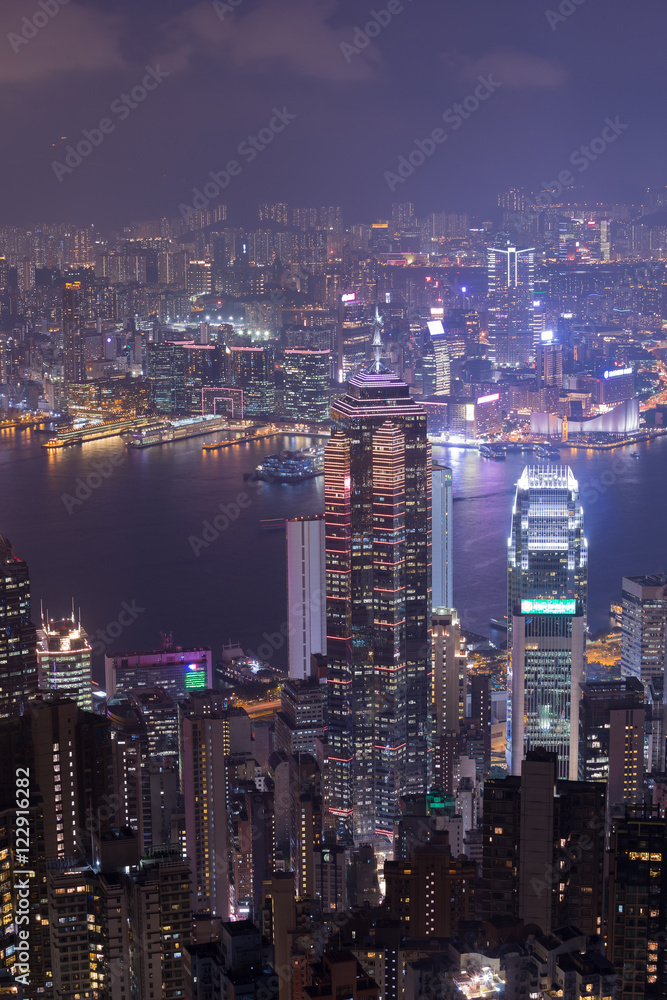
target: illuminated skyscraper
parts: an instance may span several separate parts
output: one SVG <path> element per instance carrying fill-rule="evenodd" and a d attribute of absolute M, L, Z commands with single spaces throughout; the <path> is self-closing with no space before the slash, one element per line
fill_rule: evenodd
<path fill-rule="evenodd" d="M 307 679 L 311 673 L 311 655 L 326 653 L 325 547 L 325 527 L 323 517 L 291 519 L 287 521 L 287 555 L 288 599 L 288 646 L 289 674 L 292 679 Z"/>
<path fill-rule="evenodd" d="M 15 556 L 12 544 L 0 535 L 0 718 L 23 713 L 29 699 L 36 693 L 38 680 L 35 627 L 31 621 L 31 607 L 29 573 L 27 563 Z"/>
<path fill-rule="evenodd" d="M 333 434 L 325 453 L 325 495 L 328 663 L 329 761 L 329 805 L 341 839 L 382 842 L 384 837 L 391 839 L 402 795 L 424 793 L 427 779 L 427 745 L 430 733 L 431 517 L 431 457 L 426 435 L 426 414 L 397 375 L 381 366 L 379 330 L 376 326 L 375 362 L 352 377 L 345 393 L 332 407 Z"/>
<path fill-rule="evenodd" d="M 496 366 L 526 363 L 531 355 L 533 340 L 534 264 L 535 251 L 531 248 L 518 249 L 510 246 L 503 248 L 488 248 L 489 346 L 489 358 Z"/>
<path fill-rule="evenodd" d="M 667 575 L 653 575 L 623 578 L 622 605 L 622 639 L 621 670 L 623 677 L 637 677 L 648 690 L 652 679 L 663 677 L 667 644 Z"/>
<path fill-rule="evenodd" d="M 244 347 L 235 346 L 231 348 L 231 378 L 233 386 L 243 390 L 245 412 L 250 416 L 264 413 L 271 414 L 275 411 L 275 373 L 272 347 L 259 345 Z"/>
<path fill-rule="evenodd" d="M 578 753 L 579 685 L 583 681 L 587 600 L 587 548 L 578 484 L 568 466 L 526 466 L 518 483 L 508 547 L 508 682 L 507 760 L 513 774 L 520 774 L 522 761 L 529 750 L 542 747 L 559 755 L 559 777 L 576 780 L 578 776 Z"/>
<path fill-rule="evenodd" d="M 286 413 L 296 419 L 321 423 L 329 419 L 330 352 L 326 350 L 287 349 L 284 353 L 283 367 L 284 379 L 284 408 Z"/>
<path fill-rule="evenodd" d="M 65 383 L 81 383 L 85 381 L 84 337 L 83 333 L 82 300 L 82 289 L 81 282 L 66 282 L 62 294 L 62 312 L 64 373 Z"/>
<path fill-rule="evenodd" d="M 453 493 L 452 472 L 450 468 L 434 464 L 432 472 L 433 482 L 433 568 L 432 575 L 433 607 L 453 608 L 452 516 L 453 510 Z"/>
<path fill-rule="evenodd" d="M 81 709 L 92 711 L 92 682 L 91 649 L 86 632 L 71 614 L 71 618 L 60 621 L 42 621 L 42 627 L 38 633 L 38 651 L 39 683 L 40 691 L 45 694 L 56 692 L 62 697 L 72 698 Z"/>

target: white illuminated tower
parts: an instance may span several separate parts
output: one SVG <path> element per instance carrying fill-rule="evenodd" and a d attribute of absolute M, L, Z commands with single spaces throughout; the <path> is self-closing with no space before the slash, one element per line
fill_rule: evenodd
<path fill-rule="evenodd" d="M 452 608 L 454 604 L 453 597 L 453 570 L 452 547 L 453 532 L 452 525 L 453 495 L 452 470 L 447 467 L 434 464 L 432 471 L 432 520 L 433 530 L 432 543 L 433 565 L 432 578 L 433 608 Z"/>
<path fill-rule="evenodd" d="M 534 303 L 534 275 L 535 253 L 533 248 L 518 249 L 510 246 L 503 248 L 487 248 L 488 273 L 489 325 L 489 358 L 495 366 L 524 364 L 530 359 L 533 349 Z"/>
<path fill-rule="evenodd" d="M 583 682 L 587 602 L 587 542 L 584 535 L 584 520 L 577 482 L 568 466 L 541 465 L 526 467 L 517 485 L 508 550 L 508 674 L 507 761 L 512 773 L 519 775 L 522 761 L 529 750 L 542 747 L 559 755 L 559 777 L 577 780 L 578 745 L 579 685 Z"/>
<path fill-rule="evenodd" d="M 325 541 L 325 524 L 322 515 L 288 520 L 286 527 L 287 540 L 288 628 L 288 648 L 289 676 L 293 679 L 308 679 L 311 674 L 311 655 L 326 653 Z"/>
<path fill-rule="evenodd" d="M 39 676 L 39 688 L 42 693 L 54 694 L 57 692 L 61 697 L 72 698 L 81 709 L 92 711 L 92 685 L 91 648 L 87 634 L 72 612 L 72 617 L 62 620 L 42 620 L 42 626 L 38 633 L 38 645 L 37 649 Z"/>

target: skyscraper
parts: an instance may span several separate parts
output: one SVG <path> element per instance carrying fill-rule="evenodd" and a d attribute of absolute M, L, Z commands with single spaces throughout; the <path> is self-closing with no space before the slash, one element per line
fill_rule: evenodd
<path fill-rule="evenodd" d="M 587 599 L 587 548 L 578 485 L 568 466 L 544 466 L 525 467 L 517 486 L 508 549 L 508 683 L 507 760 L 513 774 L 520 774 L 521 762 L 529 750 L 544 746 L 559 756 L 559 777 L 577 780 L 579 684 L 583 680 Z"/>
<path fill-rule="evenodd" d="M 653 678 L 663 677 L 667 644 L 666 638 L 667 622 L 667 576 L 660 575 L 623 578 L 622 595 L 622 637 L 621 672 L 624 677 L 637 677 L 648 688 Z"/>
<path fill-rule="evenodd" d="M 489 247 L 487 251 L 488 274 L 489 322 L 489 359 L 497 366 L 525 363 L 531 357 L 533 342 L 534 264 L 535 252 L 533 248 L 517 248 L 509 246 L 504 248 Z"/>
<path fill-rule="evenodd" d="M 232 385 L 243 390 L 245 411 L 248 415 L 271 414 L 275 411 L 275 374 L 272 348 L 268 346 L 233 346 L 231 350 L 231 375 Z"/>
<path fill-rule="evenodd" d="M 321 423 L 329 419 L 330 352 L 326 350 L 304 349 L 286 349 L 284 353 L 283 367 L 284 379 L 284 408 L 286 413 L 296 419 Z"/>
<path fill-rule="evenodd" d="M 91 650 L 86 631 L 75 621 L 74 612 L 71 617 L 60 621 L 52 620 L 42 620 L 42 627 L 38 633 L 38 650 L 39 686 L 42 693 L 58 692 L 60 696 L 72 698 L 81 709 L 92 711 L 92 683 Z"/>
<path fill-rule="evenodd" d="M 81 282 L 66 282 L 62 294 L 62 321 L 63 335 L 64 377 L 66 383 L 81 383 L 85 381 L 84 343 L 82 309 L 82 289 Z"/>
<path fill-rule="evenodd" d="M 452 469 L 434 463 L 432 473 L 432 523 L 433 527 L 432 550 L 433 561 L 432 578 L 433 607 L 453 608 L 453 568 L 452 549 L 453 527 L 452 521 L 453 503 Z"/>
<path fill-rule="evenodd" d="M 658 806 L 638 805 L 626 809 L 625 817 L 613 823 L 610 839 L 607 920 L 607 957 L 613 964 L 619 976 L 618 1000 L 639 1000 L 643 998 L 664 997 L 667 978 L 667 947 L 665 941 L 665 925 L 667 918 L 667 828 Z"/>
<path fill-rule="evenodd" d="M 289 519 L 287 524 L 288 624 L 288 656 L 290 677 L 304 679 L 310 676 L 310 655 L 326 653 L 325 547 L 325 526 L 323 518 L 319 517 Z"/>
<path fill-rule="evenodd" d="M 375 362 L 352 377 L 343 396 L 332 407 L 333 434 L 325 455 L 325 493 L 328 665 L 329 757 L 329 808 L 336 821 L 339 836 L 345 841 L 391 838 L 401 795 L 424 792 L 427 779 L 427 747 L 430 730 L 429 710 L 431 595 L 431 456 L 426 434 L 426 415 L 398 376 L 381 365 L 381 342 L 376 325 Z"/>
<path fill-rule="evenodd" d="M 0 535 L 0 719 L 23 712 L 30 697 L 36 693 L 38 681 L 36 629 L 31 620 L 31 606 L 28 564 L 14 555 L 14 550 L 9 540 Z"/>

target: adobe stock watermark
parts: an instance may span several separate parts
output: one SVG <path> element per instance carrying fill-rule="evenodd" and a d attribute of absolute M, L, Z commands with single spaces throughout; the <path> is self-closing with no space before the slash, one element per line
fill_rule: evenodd
<path fill-rule="evenodd" d="M 270 633 L 265 632 L 262 637 L 266 641 L 259 646 L 256 652 L 246 651 L 246 657 L 260 662 L 267 662 L 277 652 L 283 648 L 290 635 L 296 630 L 297 626 L 288 621 L 283 623 L 278 632 Z M 319 588 L 310 594 L 307 603 L 298 604 L 292 609 L 297 619 L 306 607 L 311 613 L 319 610 L 326 600 L 326 593 Z"/>
<path fill-rule="evenodd" d="M 94 471 L 85 478 L 79 476 L 75 482 L 76 484 L 73 494 L 63 492 L 61 499 L 69 515 L 73 513 L 76 508 L 81 506 L 95 491 L 101 487 L 104 481 L 109 479 L 113 474 L 114 470 L 126 461 L 126 456 L 122 454 L 112 456 L 108 461 L 96 461 L 92 463 Z"/>
<path fill-rule="evenodd" d="M 123 601 L 120 606 L 120 612 L 116 619 L 107 624 L 104 630 L 98 630 L 95 634 L 96 640 L 92 646 L 93 655 L 100 655 L 105 652 L 122 633 L 127 628 L 131 626 L 146 609 L 137 606 L 137 600 L 133 598 L 131 602 Z"/>
<path fill-rule="evenodd" d="M 611 463 L 610 466 L 597 476 L 581 484 L 581 498 L 584 505 L 589 506 L 599 500 L 610 488 L 614 486 L 627 474 L 634 469 L 634 462 L 629 454 L 618 455 Z"/>
<path fill-rule="evenodd" d="M 398 185 L 403 183 L 436 152 L 437 148 L 448 141 L 450 135 L 442 127 L 436 127 L 426 139 L 416 139 L 412 150 L 406 155 L 399 156 L 396 171 L 385 171 L 384 178 L 391 192 L 395 191 Z M 485 101 L 501 87 L 501 82 L 495 80 L 490 73 L 487 77 L 478 76 L 479 82 L 473 93 L 469 94 L 462 102 L 454 104 L 443 113 L 442 120 L 450 126 L 452 132 L 457 131 L 480 107 Z"/>
<path fill-rule="evenodd" d="M 622 122 L 618 115 L 613 119 L 608 117 L 604 121 L 600 135 L 595 137 L 587 144 L 582 144 L 570 154 L 569 163 L 577 168 L 579 173 L 584 173 L 630 126 Z M 552 206 L 566 189 L 574 185 L 575 177 L 569 167 L 559 171 L 556 181 L 541 181 L 542 189 L 535 197 L 533 203 L 527 207 L 525 213 L 512 213 L 510 217 L 514 224 L 522 226 L 536 218 L 542 210 Z"/>
<path fill-rule="evenodd" d="M 369 20 L 364 27 L 355 26 L 352 43 L 343 41 L 339 44 L 343 57 L 349 65 L 352 61 L 354 55 L 358 55 L 386 28 L 390 25 L 394 17 L 404 12 L 405 8 L 401 0 L 389 0 L 386 6 L 378 11 L 372 10 L 369 16 Z"/>
<path fill-rule="evenodd" d="M 68 4 L 71 0 L 38 0 L 37 9 L 30 17 L 26 16 L 22 18 L 20 32 L 9 32 L 7 36 L 10 45 L 14 52 L 18 54 L 22 46 L 26 45 L 59 13 L 62 6 Z"/>
<path fill-rule="evenodd" d="M 52 161 L 51 166 L 60 184 L 65 176 L 72 173 L 104 141 L 105 137 L 115 131 L 117 125 L 110 117 L 104 117 L 99 122 L 97 127 L 83 130 L 81 139 L 74 145 L 70 144 L 66 147 L 64 163 L 57 160 Z M 155 68 L 147 66 L 146 73 L 141 82 L 137 84 L 128 92 L 123 93 L 111 103 L 109 111 L 123 121 L 147 99 L 149 93 L 155 90 L 171 74 L 160 69 L 158 64 Z"/>
<path fill-rule="evenodd" d="M 201 189 L 197 187 L 193 189 L 193 204 L 179 203 L 179 211 L 186 222 L 194 211 L 204 210 L 217 196 L 229 186 L 232 178 L 240 176 L 243 170 L 243 165 L 238 159 L 230 159 L 222 170 L 209 172 L 210 181 L 206 182 Z M 237 147 L 237 155 L 244 158 L 245 162 L 250 165 L 274 140 L 277 135 L 283 132 L 298 116 L 289 112 L 284 105 L 282 109 L 275 107 L 270 121 L 255 134 L 248 135 Z"/>
<path fill-rule="evenodd" d="M 224 21 L 226 15 L 234 13 L 236 9 L 242 5 L 246 0 L 212 0 L 212 4 L 220 21 Z"/>
<path fill-rule="evenodd" d="M 195 556 L 199 557 L 202 550 L 207 548 L 220 538 L 221 534 L 229 528 L 241 515 L 241 511 L 251 506 L 252 500 L 248 493 L 242 492 L 236 496 L 234 501 L 226 505 L 221 503 L 218 508 L 219 512 L 211 520 L 207 520 L 202 523 L 202 536 L 193 535 L 189 536 L 188 541 Z"/>
<path fill-rule="evenodd" d="M 567 21 L 576 11 L 580 7 L 587 1 L 585 0 L 562 0 L 557 11 L 550 9 L 545 10 L 545 15 L 552 31 L 556 31 L 559 24 Z"/>

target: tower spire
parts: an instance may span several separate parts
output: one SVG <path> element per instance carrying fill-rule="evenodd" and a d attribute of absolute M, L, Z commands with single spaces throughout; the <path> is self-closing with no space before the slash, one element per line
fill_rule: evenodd
<path fill-rule="evenodd" d="M 374 356 L 373 371 L 377 373 L 381 372 L 381 361 L 383 344 L 382 333 L 384 326 L 384 321 L 380 314 L 378 305 L 376 305 L 374 324 L 373 350 Z"/>

